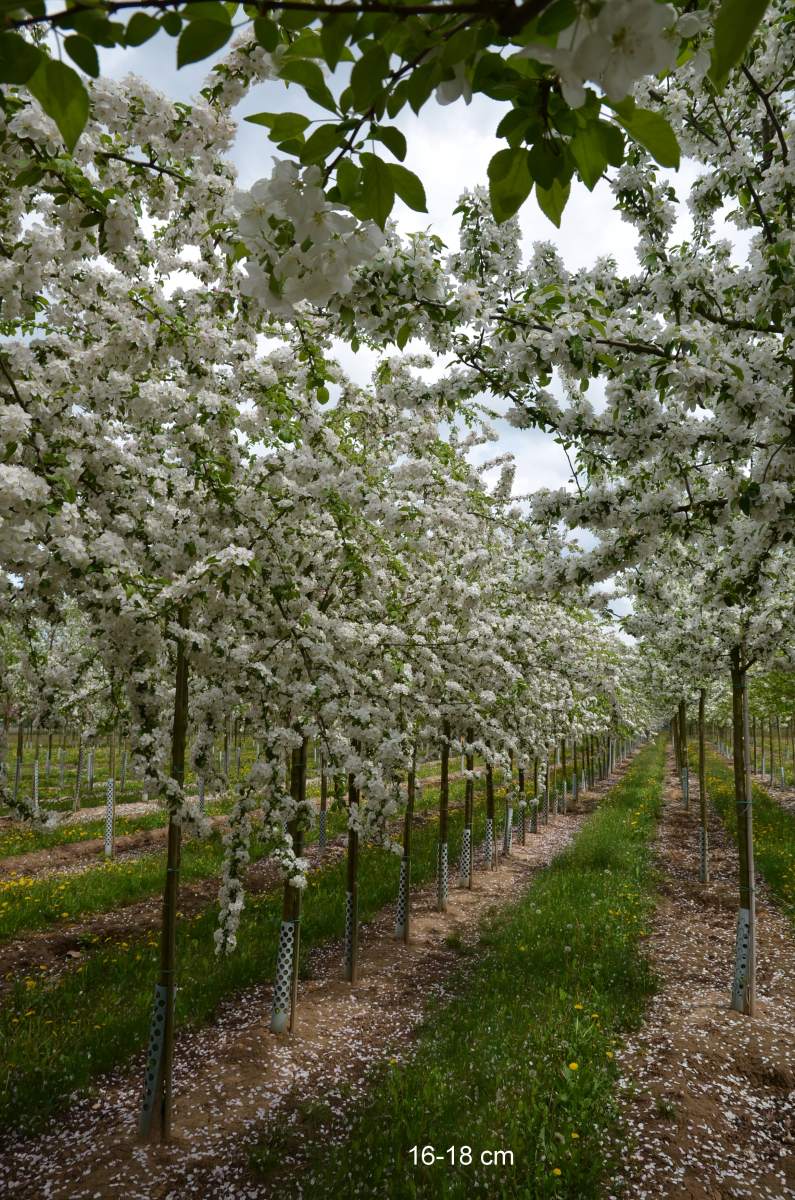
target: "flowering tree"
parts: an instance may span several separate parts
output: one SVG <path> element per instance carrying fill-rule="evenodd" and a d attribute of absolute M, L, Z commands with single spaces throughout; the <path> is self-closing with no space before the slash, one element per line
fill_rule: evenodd
<path fill-rule="evenodd" d="M 177 39 L 177 67 L 202 60 L 234 40 L 232 53 L 218 65 L 210 93 L 216 101 L 237 100 L 260 78 L 277 78 L 299 89 L 318 117 L 298 112 L 253 114 L 250 119 L 267 128 L 273 142 L 313 174 L 310 181 L 357 217 L 384 225 L 397 195 L 414 209 L 425 211 L 423 182 L 403 165 L 407 140 L 394 121 L 407 106 L 418 113 L 433 94 L 441 105 L 481 94 L 505 107 L 496 131 L 509 143 L 493 157 L 489 170 L 492 205 L 499 220 L 515 212 L 535 186 L 539 206 L 558 223 L 574 175 L 592 187 L 606 167 L 623 162 L 626 142 L 646 147 L 664 166 L 678 164 L 678 142 L 664 116 L 635 104 L 629 95 L 636 80 L 674 70 L 693 53 L 692 36 L 714 20 L 714 40 L 706 60 L 718 85 L 737 61 L 766 8 L 765 0 L 659 3 L 655 0 L 505 0 L 499 3 L 470 0 L 318 3 L 302 0 L 242 5 L 145 2 L 141 0 L 81 3 L 46 11 L 30 0 L 10 5 L 0 37 L 0 82 L 6 88 L 24 84 L 56 124 L 68 150 L 75 148 L 88 120 L 91 101 L 83 79 L 99 75 L 98 47 L 139 47 L 161 31 Z M 49 29 L 60 56 L 51 58 L 47 41 L 24 36 Z"/>

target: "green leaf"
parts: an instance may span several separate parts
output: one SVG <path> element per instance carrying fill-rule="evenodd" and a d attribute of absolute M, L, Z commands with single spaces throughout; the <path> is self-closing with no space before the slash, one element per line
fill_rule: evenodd
<path fill-rule="evenodd" d="M 2 32 L 0 36 L 0 83 L 23 84 L 28 81 L 40 65 L 44 56 L 42 51 L 20 35 L 14 32 Z"/>
<path fill-rule="evenodd" d="M 560 228 L 560 220 L 570 194 L 570 184 L 561 185 L 560 181 L 554 180 L 550 188 L 536 187 L 536 197 L 540 208 L 556 227 Z"/>
<path fill-rule="evenodd" d="M 274 51 L 279 43 L 280 38 L 278 25 L 271 18 L 264 17 L 256 18 L 253 24 L 254 34 L 259 45 L 263 47 L 269 53 Z"/>
<path fill-rule="evenodd" d="M 325 19 L 320 30 L 320 37 L 326 63 L 332 71 L 336 69 L 348 40 L 349 36 L 353 30 L 356 22 L 356 16 L 352 14 L 341 14 L 337 16 L 331 16 Z"/>
<path fill-rule="evenodd" d="M 73 150 L 85 126 L 88 117 L 89 105 L 88 95 L 79 75 L 70 67 L 56 60 L 45 59 L 27 83 L 28 88 L 38 101 L 44 111 L 53 119 L 61 134 L 69 153 Z"/>
<path fill-rule="evenodd" d="M 64 46 L 70 57 L 85 73 L 94 78 L 99 75 L 99 64 L 97 52 L 93 43 L 86 37 L 79 35 L 72 35 L 65 39 Z"/>
<path fill-rule="evenodd" d="M 549 188 L 555 180 L 560 178 L 566 174 L 566 164 L 560 144 L 553 148 L 547 140 L 535 143 L 529 150 L 527 160 L 530 174 L 534 182 L 544 187 Z"/>
<path fill-rule="evenodd" d="M 537 27 L 539 33 L 545 36 L 558 33 L 567 28 L 577 19 L 578 10 L 574 0 L 556 0 L 539 17 Z"/>
<path fill-rule="evenodd" d="M 268 128 L 274 141 L 278 142 L 301 135 L 310 124 L 310 119 L 303 114 L 286 112 L 286 113 L 263 113 L 246 116 L 244 120 L 250 123 L 264 126 Z"/>
<path fill-rule="evenodd" d="M 327 156 L 339 146 L 343 136 L 338 126 L 333 123 L 325 123 L 318 127 L 307 140 L 300 156 L 302 163 L 318 163 L 325 160 Z"/>
<path fill-rule="evenodd" d="M 179 13 L 174 11 L 170 11 L 163 14 L 160 20 L 161 27 L 172 37 L 177 37 L 182 28 L 182 19 Z"/>
<path fill-rule="evenodd" d="M 213 0 L 195 0 L 189 5 L 185 6 L 183 13 L 186 21 L 190 22 L 196 20 L 210 20 L 226 24 L 231 24 L 231 14 L 226 6 Z"/>
<path fill-rule="evenodd" d="M 709 74 L 716 86 L 722 89 L 731 69 L 741 61 L 752 37 L 768 6 L 769 0 L 722 0 L 715 22 L 713 47 Z"/>
<path fill-rule="evenodd" d="M 624 162 L 625 141 L 621 130 L 615 125 L 599 120 L 591 127 L 609 164 L 618 167 Z"/>
<path fill-rule="evenodd" d="M 336 182 L 342 201 L 347 205 L 353 204 L 359 194 L 362 180 L 362 171 L 348 158 L 343 158 L 339 163 L 336 169 Z"/>
<path fill-rule="evenodd" d="M 419 212 L 427 212 L 426 196 L 423 184 L 417 175 L 401 165 L 391 162 L 388 167 L 395 193 L 399 196 L 408 207 Z"/>
<path fill-rule="evenodd" d="M 284 62 L 279 69 L 279 77 L 288 82 L 294 82 L 303 87 L 308 97 L 321 106 L 336 113 L 337 105 L 325 82 L 322 70 L 318 64 L 309 60 L 297 59 Z"/>
<path fill-rule="evenodd" d="M 160 27 L 159 22 L 144 12 L 135 12 L 126 26 L 125 37 L 125 44 L 129 47 L 136 47 L 151 39 L 158 31 Z"/>
<path fill-rule="evenodd" d="M 382 93 L 385 79 L 389 70 L 389 62 L 387 53 L 380 44 L 376 44 L 357 60 L 352 69 L 350 82 L 356 110 L 360 112 L 366 112 L 370 110 L 374 102 Z"/>
<path fill-rule="evenodd" d="M 672 129 L 667 120 L 660 114 L 651 110 L 631 107 L 625 101 L 613 106 L 620 123 L 630 136 L 647 150 L 661 166 L 678 168 L 680 161 L 680 149 Z"/>
<path fill-rule="evenodd" d="M 225 45 L 232 35 L 232 26 L 217 20 L 201 18 L 189 23 L 180 35 L 177 47 L 177 63 L 178 69 L 191 63 L 203 60 Z"/>
<path fill-rule="evenodd" d="M 574 158 L 580 177 L 588 189 L 592 190 L 605 171 L 608 161 L 595 126 L 591 124 L 582 129 L 578 130 L 569 143 L 569 147 Z"/>
<path fill-rule="evenodd" d="M 389 164 L 372 153 L 362 153 L 360 156 L 363 172 L 362 176 L 363 194 L 358 208 L 365 214 L 373 218 L 379 226 L 383 229 L 394 204 L 395 189 Z"/>
<path fill-rule="evenodd" d="M 399 161 L 404 161 L 407 150 L 407 144 L 405 136 L 398 128 L 391 126 L 382 126 L 372 125 L 370 131 L 372 136 L 383 143 Z"/>
<path fill-rule="evenodd" d="M 499 151 L 491 158 L 488 168 L 489 189 L 492 211 L 497 223 L 503 223 L 517 212 L 530 193 L 533 182 L 530 172 L 528 151 L 522 148 L 508 148 Z"/>

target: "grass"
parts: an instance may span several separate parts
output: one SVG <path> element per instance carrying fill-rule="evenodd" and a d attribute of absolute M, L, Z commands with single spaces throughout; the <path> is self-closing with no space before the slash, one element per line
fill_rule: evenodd
<path fill-rule="evenodd" d="M 104 837 L 104 818 L 65 825 L 53 830 L 37 830 L 26 824 L 16 823 L 0 835 L 0 858 L 54 848 L 61 845 L 77 843 Z M 125 817 L 117 804 L 115 828 L 117 837 L 142 831 L 166 827 L 167 815 L 164 809 L 134 817 Z M 211 816 L 230 811 L 232 798 L 207 804 L 207 813 Z"/>
<path fill-rule="evenodd" d="M 100 1074 L 126 1063 L 145 1046 L 157 961 L 157 937 L 154 932 L 119 944 L 96 946 L 79 967 L 50 982 L 34 973 L 16 983 L 0 1012 L 0 1123 L 32 1130 L 65 1105 L 73 1092 L 85 1091 Z M 218 911 L 214 903 L 196 917 L 179 923 L 178 1023 L 198 1026 L 210 1020 L 222 1000 L 251 985 L 272 979 L 282 906 L 281 889 L 246 899 L 235 953 L 219 961 L 214 955 L 213 936 Z M 306 974 L 306 955 L 313 946 L 342 934 L 344 917 L 345 865 L 341 860 L 311 875 L 304 902 L 301 973 Z M 365 921 L 397 896 L 399 857 L 385 850 L 367 848 L 360 859 L 360 917 Z M 415 829 L 413 843 L 412 878 L 418 884 L 434 877 L 437 829 L 434 820 Z M 462 812 L 451 813 L 450 844 L 457 846 L 462 826 Z M 333 814 L 344 823 L 345 813 Z"/>
<path fill-rule="evenodd" d="M 362 1100 L 336 1119 L 323 1107 L 316 1121 L 302 1113 L 297 1144 L 285 1144 L 284 1132 L 273 1131 L 279 1157 L 304 1159 L 293 1176 L 312 1197 L 389 1195 L 393 1200 L 480 1195 L 517 1198 L 566 1197 L 581 1200 L 603 1196 L 606 1178 L 618 1167 L 611 1146 L 620 1128 L 615 1093 L 614 1047 L 624 1031 L 638 1023 L 654 984 L 642 944 L 655 895 L 650 846 L 661 806 L 664 748 L 661 741 L 645 749 L 566 852 L 559 856 L 526 893 L 483 930 L 480 955 L 458 979 L 454 1000 L 431 1011 L 407 1064 L 386 1063 L 373 1074 Z M 430 1145 L 444 1155 L 449 1146 L 472 1148 L 472 1166 L 414 1165 L 410 1149 Z M 275 1164 L 268 1136 L 251 1161 L 266 1176 Z M 514 1165 L 482 1165 L 482 1151 L 511 1150 Z M 291 1180 L 278 1172 L 270 1182 L 290 1196 Z"/>
<path fill-rule="evenodd" d="M 62 873 L 40 878 L 18 874 L 0 882 L 0 943 L 27 931 L 40 930 L 62 921 L 73 921 L 128 905 L 147 898 L 161 890 L 163 878 L 163 847 L 158 847 L 130 861 L 108 862 L 70 874 Z M 222 834 L 215 832 L 206 841 L 190 840 L 183 845 L 181 876 L 183 883 L 207 878 L 219 872 L 223 858 Z M 331 809 L 326 832 L 332 837 L 346 829 L 347 816 L 344 809 Z M 418 802 L 417 812 L 433 807 L 438 798 L 438 791 L 429 789 Z M 464 786 L 454 784 L 450 788 L 451 799 L 461 798 Z M 252 842 L 252 859 L 256 861 L 261 855 L 254 838 Z M 306 836 L 308 845 L 316 840 L 318 832 L 314 829 Z"/>
<path fill-rule="evenodd" d="M 759 784 L 753 783 L 753 832 L 755 864 L 765 879 L 771 891 L 789 918 L 795 922 L 795 815 L 782 807 Z M 733 766 L 711 750 L 707 758 L 707 793 L 731 837 L 736 841 L 737 824 L 734 795 Z"/>

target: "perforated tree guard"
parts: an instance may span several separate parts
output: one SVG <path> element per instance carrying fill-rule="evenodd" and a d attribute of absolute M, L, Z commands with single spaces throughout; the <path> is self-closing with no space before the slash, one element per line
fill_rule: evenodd
<path fill-rule="evenodd" d="M 144 1084 L 144 1096 L 139 1129 L 142 1136 L 148 1135 L 159 1091 L 162 1073 L 165 1038 L 165 1024 L 167 1008 L 169 1001 L 169 987 L 157 983 L 155 993 L 150 1029 Z"/>
<path fill-rule="evenodd" d="M 471 866 L 472 844 L 472 833 L 471 828 L 465 827 L 462 834 L 461 854 L 460 859 L 459 872 L 462 882 L 467 882 L 469 879 Z"/>
<path fill-rule="evenodd" d="M 486 821 L 485 837 L 483 847 L 483 853 L 484 863 L 487 868 L 491 866 L 493 857 L 494 839 L 494 823 L 493 818 L 488 817 Z"/>
<path fill-rule="evenodd" d="M 735 967 L 732 996 L 732 1008 L 742 1011 L 743 1003 L 743 997 L 749 982 L 750 960 L 750 910 L 746 908 L 740 908 L 738 912 L 736 936 L 735 959 Z"/>
<path fill-rule="evenodd" d="M 318 846 L 321 851 L 325 849 L 327 844 L 327 810 L 321 810 L 319 814 L 318 839 Z"/>
<path fill-rule="evenodd" d="M 291 1004 L 293 968 L 293 959 L 295 947 L 296 922 L 292 920 L 282 920 L 281 925 L 277 955 L 276 974 L 273 993 L 270 1028 L 274 1033 L 282 1033 L 289 1024 Z"/>
<path fill-rule="evenodd" d="M 448 897 L 449 881 L 448 844 L 445 842 L 438 844 L 437 855 L 437 904 L 440 910 L 446 910 Z"/>
<path fill-rule="evenodd" d="M 400 863 L 399 881 L 394 932 L 397 939 L 405 936 L 408 912 L 409 862 L 404 858 Z"/>
<path fill-rule="evenodd" d="M 530 803 L 530 830 L 532 834 L 538 834 L 539 812 L 539 803 L 538 798 L 533 798 Z"/>
<path fill-rule="evenodd" d="M 109 778 L 106 785 L 106 800 L 105 815 L 104 838 L 104 853 L 106 858 L 112 858 L 114 850 L 114 778 Z"/>

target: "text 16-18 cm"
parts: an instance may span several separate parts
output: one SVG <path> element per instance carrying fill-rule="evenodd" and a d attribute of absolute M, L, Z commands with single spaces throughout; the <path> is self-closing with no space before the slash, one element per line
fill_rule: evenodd
<path fill-rule="evenodd" d="M 409 1154 L 415 1166 L 420 1165 L 430 1166 L 442 1162 L 451 1166 L 467 1166 L 477 1163 L 486 1166 L 512 1166 L 514 1161 L 513 1151 L 507 1150 L 495 1150 L 487 1149 L 477 1153 L 468 1146 L 450 1146 L 443 1152 L 437 1152 L 436 1148 L 430 1145 L 420 1147 L 416 1145 L 409 1149 Z"/>

